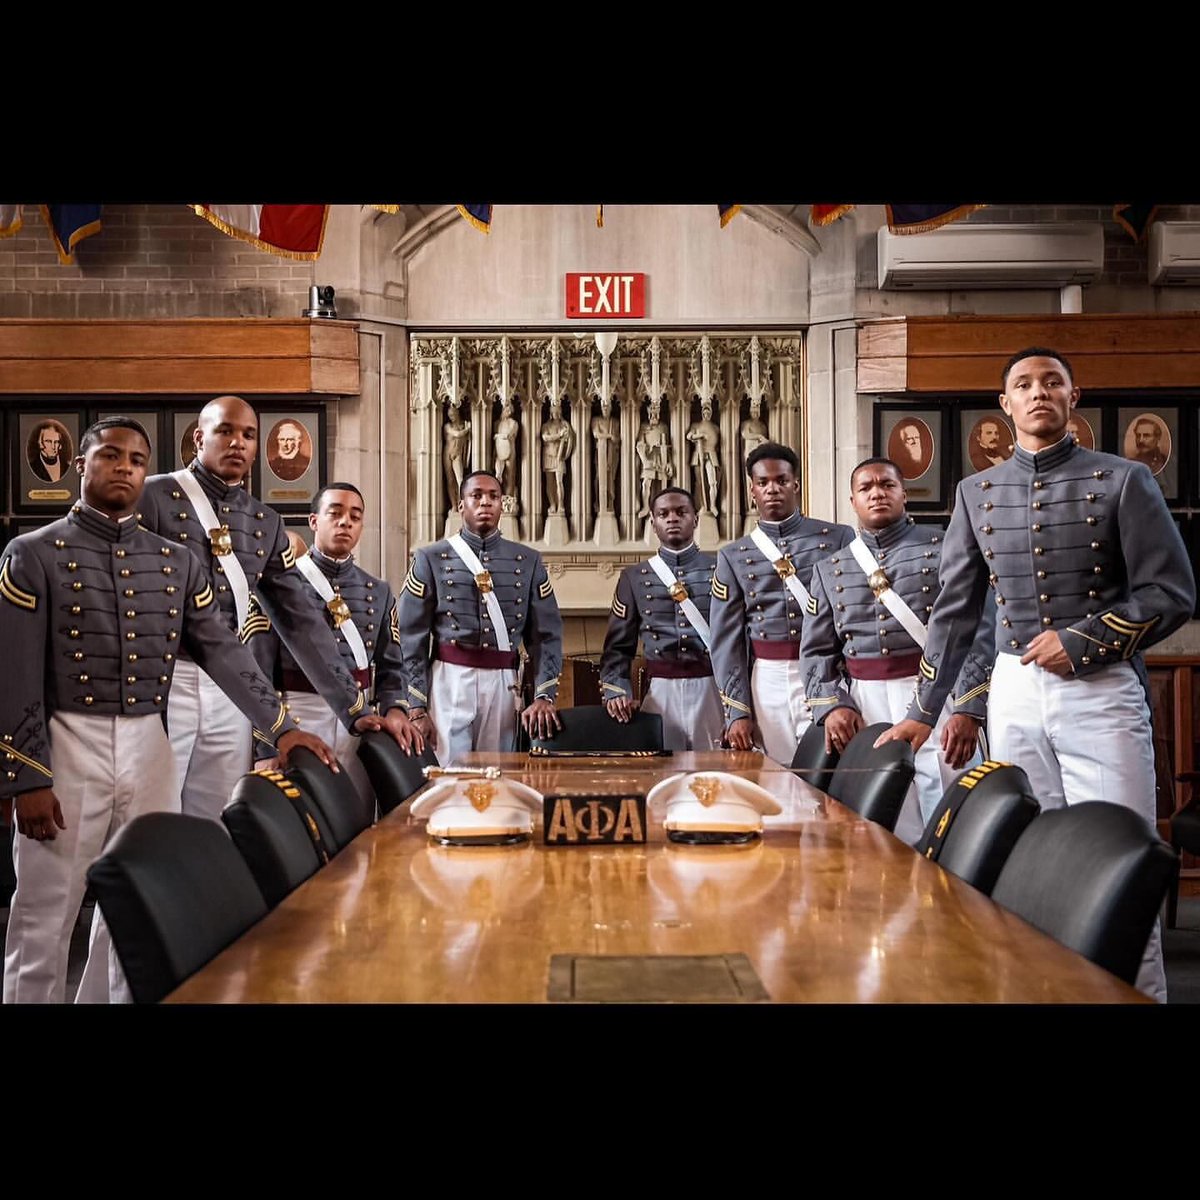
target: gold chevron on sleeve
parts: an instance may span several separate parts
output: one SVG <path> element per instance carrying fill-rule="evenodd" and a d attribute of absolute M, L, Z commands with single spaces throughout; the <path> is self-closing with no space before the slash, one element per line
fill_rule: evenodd
<path fill-rule="evenodd" d="M 409 570 L 403 587 L 419 599 L 423 599 L 426 593 L 426 584 L 421 581 L 415 574 L 415 560 L 413 565 Z"/>
<path fill-rule="evenodd" d="M 806 611 L 808 615 L 817 615 L 818 610 L 817 601 L 814 596 L 810 595 L 806 605 Z"/>
<path fill-rule="evenodd" d="M 399 644 L 401 640 L 398 618 L 398 603 L 394 598 L 389 621 L 390 633 L 394 643 Z"/>
<path fill-rule="evenodd" d="M 990 681 L 987 681 L 969 690 L 953 700 L 956 707 L 964 705 L 976 697 L 986 692 L 990 689 Z"/>
<path fill-rule="evenodd" d="M 546 578 L 538 588 L 538 594 L 540 599 L 544 599 L 552 595 L 553 589 L 551 581 L 548 574 Z"/>
<path fill-rule="evenodd" d="M 201 609 L 209 605 L 214 600 L 214 594 L 210 583 L 205 585 L 202 591 L 198 593 L 194 596 L 194 604 L 197 609 Z"/>
<path fill-rule="evenodd" d="M 296 558 L 294 551 L 289 544 L 281 551 L 281 559 L 285 569 L 291 568 L 295 566 Z"/>
<path fill-rule="evenodd" d="M 1101 618 L 1102 623 L 1115 632 L 1129 638 L 1123 649 L 1122 658 L 1127 659 L 1137 652 L 1138 647 L 1148 631 L 1159 621 L 1158 615 L 1144 622 L 1135 622 L 1119 616 L 1112 612 L 1103 614 Z"/>
<path fill-rule="evenodd" d="M 937 674 L 937 669 L 922 656 L 919 663 L 919 669 L 922 676 L 931 681 L 936 680 Z"/>
<path fill-rule="evenodd" d="M 38 602 L 37 596 L 22 589 L 15 584 L 12 578 L 10 568 L 11 559 L 6 559 L 0 570 L 0 595 L 18 607 L 31 611 L 36 611 Z"/>
<path fill-rule="evenodd" d="M 620 601 L 616 593 L 614 593 L 611 610 L 613 615 L 619 618 L 624 619 L 627 615 L 628 610 L 627 606 Z"/>
<path fill-rule="evenodd" d="M 728 600 L 728 587 L 714 574 L 711 585 L 711 591 L 712 597 L 723 602 Z"/>

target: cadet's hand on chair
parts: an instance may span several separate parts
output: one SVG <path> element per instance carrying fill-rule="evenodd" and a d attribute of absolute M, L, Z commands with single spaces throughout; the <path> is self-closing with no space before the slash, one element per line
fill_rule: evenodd
<path fill-rule="evenodd" d="M 760 733 L 754 721 L 748 717 L 737 719 L 730 724 L 726 732 L 726 739 L 731 750 L 750 751 L 754 749 L 756 742 L 760 740 Z"/>
<path fill-rule="evenodd" d="M 932 727 L 916 720 L 906 719 L 894 725 L 878 737 L 874 744 L 874 748 L 879 748 L 887 742 L 895 740 L 908 742 L 912 747 L 914 754 L 922 747 L 932 732 Z"/>
<path fill-rule="evenodd" d="M 66 830 L 66 826 L 60 803 L 51 788 L 39 788 L 17 795 L 15 799 L 15 810 L 18 832 L 34 840 L 54 840 L 57 835 L 55 828 Z"/>
<path fill-rule="evenodd" d="M 553 703 L 545 698 L 538 698 L 521 713 L 521 720 L 524 728 L 531 737 L 550 738 L 556 730 L 561 729 L 561 723 Z"/>
<path fill-rule="evenodd" d="M 1033 663 L 1061 677 L 1067 677 L 1073 673 L 1074 667 L 1063 646 L 1058 631 L 1046 630 L 1031 640 L 1027 651 L 1020 661 L 1023 666 Z"/>
<path fill-rule="evenodd" d="M 941 745 L 947 765 L 956 770 L 965 767 L 977 748 L 979 730 L 982 723 L 974 717 L 967 714 L 955 714 L 947 722 L 943 729 L 941 740 Z"/>
<path fill-rule="evenodd" d="M 865 723 L 860 713 L 848 706 L 839 706 L 826 717 L 824 724 L 826 753 L 834 750 L 841 753 L 855 734 L 864 727 Z"/>
<path fill-rule="evenodd" d="M 286 768 L 289 764 L 291 752 L 300 747 L 308 748 L 334 773 L 340 773 L 340 768 L 333 750 L 321 739 L 314 734 L 296 729 L 292 729 L 283 734 L 276 743 L 281 767 Z"/>
<path fill-rule="evenodd" d="M 607 701 L 606 708 L 609 716 L 621 723 L 628 723 L 639 707 L 638 702 L 630 698 L 622 696 Z"/>
<path fill-rule="evenodd" d="M 418 732 L 424 743 L 435 750 L 437 743 L 436 731 L 431 718 L 425 709 L 411 708 L 408 714 L 410 724 Z M 418 754 L 422 750 L 418 748 Z"/>
<path fill-rule="evenodd" d="M 407 755 L 423 753 L 425 745 L 425 739 L 418 727 L 400 707 L 392 707 L 382 719 L 382 724 L 378 727 L 387 731 Z"/>

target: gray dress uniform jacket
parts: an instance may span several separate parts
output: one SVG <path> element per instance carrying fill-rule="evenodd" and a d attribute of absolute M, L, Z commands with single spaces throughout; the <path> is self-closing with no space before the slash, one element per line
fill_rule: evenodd
<path fill-rule="evenodd" d="M 273 648 L 268 640 L 260 644 L 257 636 L 274 626 L 298 663 L 348 730 L 365 710 L 366 696 L 344 664 L 329 625 L 310 603 L 311 588 L 294 568 L 295 559 L 278 513 L 249 495 L 243 487 L 228 485 L 194 460 L 190 467 L 220 521 L 228 525 L 233 549 L 245 572 L 251 595 L 249 615 L 241 635 L 268 676 L 273 667 Z M 237 631 L 236 603 L 219 556 L 212 552 L 209 536 L 173 474 L 149 477 L 141 501 L 140 520 L 148 529 L 187 547 L 209 575 L 219 607 L 230 629 Z"/>
<path fill-rule="evenodd" d="M 1132 658 L 1179 627 L 1191 615 L 1195 602 L 1195 581 L 1184 545 L 1159 489 L 1145 465 L 1083 448 L 1068 434 L 1057 444 L 1036 454 L 1017 446 L 1009 461 L 961 481 L 942 553 L 942 590 L 933 610 L 911 718 L 932 725 L 967 651 L 989 585 L 996 591 L 996 651 L 1021 656 L 1039 632 L 1057 630 L 1077 676 L 1083 676 Z"/>
<path fill-rule="evenodd" d="M 804 622 L 801 643 L 802 669 L 806 697 L 816 723 L 820 724 L 838 707 L 858 708 L 850 692 L 849 677 L 852 673 L 862 678 L 891 678 L 917 674 L 922 650 L 873 590 L 864 571 L 848 548 L 814 566 L 810 590 L 812 600 Z M 927 625 L 940 591 L 939 570 L 945 532 L 942 526 L 918 525 L 908 515 L 878 531 L 862 530 L 859 535 L 886 575 L 893 591 L 901 597 L 921 622 Z M 991 602 L 973 630 L 973 643 L 958 676 L 954 692 L 954 710 L 985 722 L 989 680 L 994 657 L 995 606 Z"/>
<path fill-rule="evenodd" d="M 749 536 L 743 536 L 719 550 L 713 580 L 710 624 L 712 661 L 725 712 L 726 726 L 740 718 L 754 715 L 750 683 L 755 644 L 762 642 L 790 644 L 796 648 L 790 656 L 798 658 L 804 616 L 799 605 L 773 567 Z M 800 581 L 808 588 L 815 563 L 847 545 L 856 534 L 849 526 L 817 520 L 797 513 L 778 523 L 759 520 L 759 526 L 793 563 Z"/>
<path fill-rule="evenodd" d="M 399 598 L 398 620 L 404 665 L 406 708 L 425 708 L 428 704 L 431 660 L 441 657 L 449 661 L 474 660 L 480 665 L 516 667 L 519 642 L 529 656 L 536 698 L 556 699 L 562 663 L 562 622 L 548 573 L 540 554 L 527 546 L 503 539 L 497 530 L 483 539 L 463 528 L 462 537 L 489 573 L 505 619 L 513 655 L 502 664 L 487 605 L 469 569 L 445 539 L 416 551 Z"/>
<path fill-rule="evenodd" d="M 7 678 L 0 692 L 0 730 L 6 763 L 0 794 L 6 796 L 53 785 L 48 728 L 50 717 L 59 710 L 112 716 L 165 714 L 177 653 L 185 649 L 250 718 L 256 738 L 271 745 L 293 726 L 272 685 L 223 620 L 208 576 L 193 556 L 139 526 L 134 517 L 120 523 L 79 504 L 67 517 L 11 541 L 0 564 L 0 637 L 7 659 Z"/>
<path fill-rule="evenodd" d="M 646 561 L 624 569 L 615 588 L 600 666 L 602 701 L 633 697 L 630 669 L 641 638 L 648 674 L 674 678 L 690 678 L 712 676 L 712 665 L 703 641 L 681 607 Z M 677 581 L 682 582 L 701 616 L 707 621 L 710 615 L 711 583 L 716 560 L 714 553 L 701 551 L 694 544 L 677 553 L 663 546 L 658 553 Z"/>

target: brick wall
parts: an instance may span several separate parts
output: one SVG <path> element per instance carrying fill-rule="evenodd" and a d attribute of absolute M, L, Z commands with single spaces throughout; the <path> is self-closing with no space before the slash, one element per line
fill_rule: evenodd
<path fill-rule="evenodd" d="M 25 205 L 22 229 L 14 236 L 0 239 L 0 316 L 46 318 L 297 317 L 305 307 L 316 264 L 279 258 L 222 233 L 183 204 L 157 205 L 105 205 L 101 231 L 80 243 L 75 250 L 76 265 L 61 265 L 37 205 Z"/>

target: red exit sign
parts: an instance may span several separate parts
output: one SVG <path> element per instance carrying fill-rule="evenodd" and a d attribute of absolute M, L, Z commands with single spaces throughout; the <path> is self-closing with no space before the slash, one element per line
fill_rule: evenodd
<path fill-rule="evenodd" d="M 644 273 L 566 273 L 566 317 L 571 318 L 645 318 L 645 287 L 646 277 Z"/>

